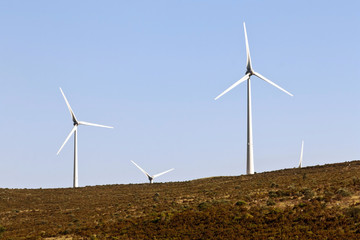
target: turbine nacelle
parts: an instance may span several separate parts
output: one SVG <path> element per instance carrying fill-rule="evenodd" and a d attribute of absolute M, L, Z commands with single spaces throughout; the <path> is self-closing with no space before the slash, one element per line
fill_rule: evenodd
<path fill-rule="evenodd" d="M 247 69 L 246 73 L 245 71 L 245 75 L 249 75 L 249 79 L 250 77 L 250 76 L 254 75 L 254 73 L 251 67 L 250 69 Z"/>

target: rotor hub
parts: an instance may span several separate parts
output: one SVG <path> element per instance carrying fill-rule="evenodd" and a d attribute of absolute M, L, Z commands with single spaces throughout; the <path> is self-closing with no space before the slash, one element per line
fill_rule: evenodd
<path fill-rule="evenodd" d="M 250 76 L 254 75 L 253 71 L 250 69 L 248 69 L 245 74 L 249 74 L 249 76 Z"/>

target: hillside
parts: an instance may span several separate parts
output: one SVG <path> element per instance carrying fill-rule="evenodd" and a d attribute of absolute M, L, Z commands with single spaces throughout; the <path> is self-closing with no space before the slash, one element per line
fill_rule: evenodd
<path fill-rule="evenodd" d="M 289 169 L 255 174 L 251 176 L 217 177 L 181 182 L 146 184 L 112 185 L 88 187 L 73 189 L 0 189 L 0 234 L 3 239 L 148 239 L 311 239 L 360 239 L 360 160 L 342 163 L 296 169 Z"/>

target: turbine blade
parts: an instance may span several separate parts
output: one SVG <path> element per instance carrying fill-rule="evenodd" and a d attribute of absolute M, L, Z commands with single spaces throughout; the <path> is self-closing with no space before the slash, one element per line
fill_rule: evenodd
<path fill-rule="evenodd" d="M 227 89 L 215 98 L 215 100 L 219 99 L 222 96 L 238 85 L 243 82 L 249 79 L 250 74 L 249 73 L 247 74 L 235 83 L 232 85 Z"/>
<path fill-rule="evenodd" d="M 292 94 L 276 84 L 271 81 L 260 74 L 256 72 L 254 72 L 252 73 L 261 79 L 265 81 L 279 89 L 287 94 L 291 96 L 293 96 L 293 94 Z"/>
<path fill-rule="evenodd" d="M 139 169 L 148 177 L 151 178 L 151 176 L 144 170 L 133 161 L 131 160 L 132 163 Z"/>
<path fill-rule="evenodd" d="M 114 127 L 102 125 L 98 124 L 90 123 L 82 121 L 77 122 L 81 125 L 92 126 L 99 127 L 108 128 L 112 128 Z"/>
<path fill-rule="evenodd" d="M 77 126 L 75 125 L 67 137 L 63 144 L 58 151 L 57 154 L 58 155 L 64 146 L 67 142 L 71 136 L 75 131 L 77 128 Z"/>
<path fill-rule="evenodd" d="M 301 151 L 299 164 L 299 168 L 303 167 L 302 166 L 303 152 L 304 145 L 304 141 L 302 141 Z"/>
<path fill-rule="evenodd" d="M 159 177 L 160 176 L 173 170 L 175 169 L 173 168 L 171 169 L 170 169 L 161 173 L 154 175 L 153 178 Z"/>
<path fill-rule="evenodd" d="M 245 40 L 246 46 L 247 60 L 247 64 L 246 66 L 247 70 L 252 70 L 251 59 L 250 55 L 250 51 L 248 41 L 246 28 L 245 21 L 243 24 L 244 28 Z"/>
<path fill-rule="evenodd" d="M 64 93 L 60 87 L 60 90 L 64 98 L 68 108 L 70 112 L 72 118 L 74 122 L 77 122 L 77 120 L 73 111 Z"/>

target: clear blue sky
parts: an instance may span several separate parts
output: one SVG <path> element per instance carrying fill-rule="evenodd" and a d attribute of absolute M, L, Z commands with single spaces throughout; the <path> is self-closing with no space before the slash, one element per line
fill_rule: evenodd
<path fill-rule="evenodd" d="M 217 101 L 215 97 L 245 74 L 246 55 L 242 22 L 246 22 L 250 47 L 254 69 L 294 94 L 293 98 L 255 77 L 252 78 L 254 150 L 255 172 L 261 172 L 294 167 L 298 165 L 301 143 L 304 138 L 304 166 L 347 161 L 360 159 L 360 59 L 360 1 L 154 1 L 0 1 L 0 108 L 1 112 L 0 157 L 0 187 L 17 188 L 72 187 L 73 161 L 73 138 L 69 141 L 59 156 L 55 154 L 72 128 L 71 119 L 58 87 L 63 89 L 79 120 L 115 126 L 111 129 L 79 126 L 79 186 L 148 182 L 145 177 L 129 160 L 133 160 L 150 173 L 154 174 L 175 167 L 174 171 L 154 181 L 181 181 L 213 176 L 241 175 L 246 172 L 246 84 L 242 84 Z"/>

